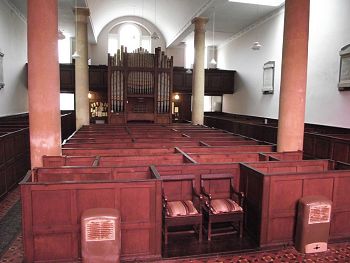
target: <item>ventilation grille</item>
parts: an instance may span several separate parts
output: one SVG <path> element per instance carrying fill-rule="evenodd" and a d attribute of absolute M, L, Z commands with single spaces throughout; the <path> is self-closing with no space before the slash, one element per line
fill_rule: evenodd
<path fill-rule="evenodd" d="M 114 220 L 104 219 L 94 219 L 96 220 L 91 220 L 87 222 L 86 227 L 86 241 L 108 241 L 115 240 L 115 222 Z"/>
<path fill-rule="evenodd" d="M 309 224 L 327 223 L 330 222 L 331 206 L 327 204 L 321 204 L 319 205 L 314 205 L 310 206 L 309 220 Z"/>

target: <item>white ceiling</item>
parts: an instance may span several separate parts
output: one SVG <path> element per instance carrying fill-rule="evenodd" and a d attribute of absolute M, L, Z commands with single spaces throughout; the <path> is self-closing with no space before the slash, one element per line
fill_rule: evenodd
<path fill-rule="evenodd" d="M 80 7 L 87 7 L 90 9 L 89 42 L 95 42 L 99 34 L 108 23 L 117 18 L 127 16 L 139 16 L 149 21 L 157 26 L 163 35 L 167 46 L 175 46 L 181 42 L 189 42 L 193 41 L 193 26 L 190 21 L 197 16 L 204 16 L 210 18 L 207 25 L 206 42 L 208 45 L 212 45 L 213 13 L 215 10 L 215 45 L 219 45 L 227 39 L 264 17 L 268 15 L 279 7 L 264 6 L 259 5 L 230 2 L 227 0 L 58 0 L 59 6 L 59 27 L 67 37 L 74 36 L 74 15 L 72 10 L 76 4 Z M 10 0 L 26 17 L 26 6 L 27 0 Z"/>

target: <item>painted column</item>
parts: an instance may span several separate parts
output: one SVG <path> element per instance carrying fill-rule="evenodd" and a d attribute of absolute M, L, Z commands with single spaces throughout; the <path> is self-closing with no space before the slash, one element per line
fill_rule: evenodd
<path fill-rule="evenodd" d="M 309 23 L 309 16 L 310 0 L 286 0 L 285 5 L 284 33 L 283 44 L 281 83 L 280 93 L 277 150 L 278 152 L 303 150 L 306 90 L 307 78 L 308 43 Z"/>
<path fill-rule="evenodd" d="M 75 12 L 77 21 L 76 34 L 76 50 L 81 57 L 75 59 L 75 90 L 76 112 L 76 128 L 77 130 L 84 125 L 89 125 L 89 101 L 88 96 L 89 88 L 88 55 L 88 43 L 87 28 L 87 24 L 89 13 L 89 9 L 85 8 L 75 8 Z"/>
<path fill-rule="evenodd" d="M 60 93 L 59 76 L 58 51 L 58 15 L 57 0 L 30 0 L 27 7 L 28 67 L 29 113 L 30 145 L 31 157 L 31 168 L 42 166 L 42 155 L 61 155 L 61 126 L 59 97 Z"/>
<path fill-rule="evenodd" d="M 208 21 L 208 18 L 202 17 L 195 17 L 192 21 L 195 27 L 194 34 L 194 63 L 193 67 L 192 90 L 193 101 L 192 104 L 192 124 L 197 125 L 202 125 L 204 121 L 204 93 L 205 75 L 204 66 L 205 44 L 205 26 Z"/>

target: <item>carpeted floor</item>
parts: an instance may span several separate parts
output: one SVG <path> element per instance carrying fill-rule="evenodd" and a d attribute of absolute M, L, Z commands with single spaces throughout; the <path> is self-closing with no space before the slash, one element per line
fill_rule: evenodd
<path fill-rule="evenodd" d="M 187 258 L 167 260 L 158 261 L 167 263 L 178 262 L 209 263 L 259 263 L 270 262 L 279 263 L 283 262 L 290 263 L 322 263 L 331 262 L 350 263 L 350 242 L 330 244 L 327 252 L 312 254 L 303 254 L 299 253 L 292 247 L 286 248 L 281 250 L 250 253 L 247 253 L 243 255 L 238 254 L 230 255 L 220 255 L 202 258 L 203 257 L 193 258 Z M 0 263 L 8 262 L 17 263 L 23 262 L 23 250 L 21 230 L 21 223 L 20 202 L 19 203 L 20 194 L 18 188 L 8 194 L 0 203 Z"/>

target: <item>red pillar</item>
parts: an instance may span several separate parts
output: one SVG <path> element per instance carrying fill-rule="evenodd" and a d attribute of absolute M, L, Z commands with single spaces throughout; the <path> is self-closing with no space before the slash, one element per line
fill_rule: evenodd
<path fill-rule="evenodd" d="M 281 152 L 286 151 L 294 151 L 303 149 L 305 106 L 307 75 L 308 44 L 309 22 L 309 16 L 310 0 L 286 0 L 285 5 L 284 32 L 283 44 L 282 65 L 280 96 L 279 115 L 277 147 L 277 151 Z"/>
<path fill-rule="evenodd" d="M 58 15 L 57 0 L 30 0 L 27 7 L 28 65 L 29 112 L 30 136 L 31 166 L 36 167 L 42 166 L 42 155 L 61 155 L 61 130 L 59 100 L 60 89 L 59 84 L 58 44 Z"/>

